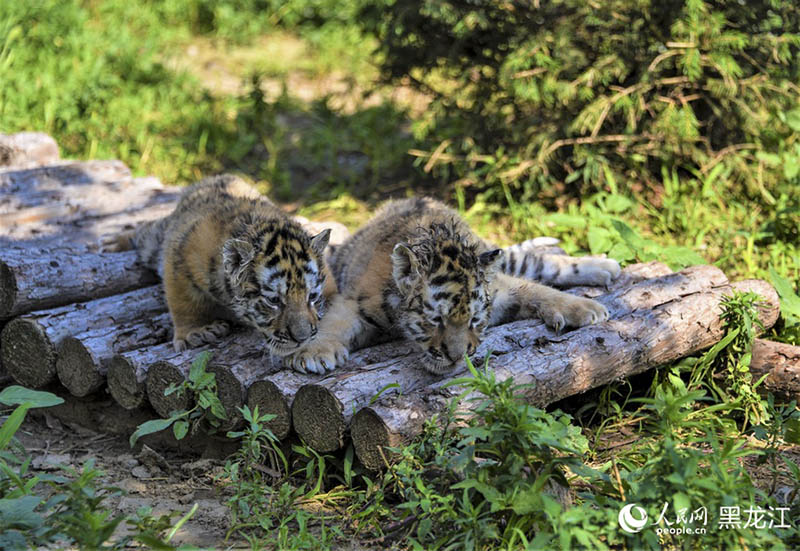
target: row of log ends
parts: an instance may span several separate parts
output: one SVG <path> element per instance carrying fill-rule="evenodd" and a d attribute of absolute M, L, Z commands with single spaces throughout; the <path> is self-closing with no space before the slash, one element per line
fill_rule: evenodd
<path fill-rule="evenodd" d="M 412 346 L 397 341 L 354 352 L 347 366 L 325 376 L 308 376 L 288 371 L 266 354 L 260 336 L 241 330 L 214 347 L 177 353 L 171 348 L 171 325 L 159 284 L 151 273 L 137 264 L 135 252 L 101 253 L 96 245 L 100 236 L 133 227 L 136 223 L 165 215 L 173 208 L 179 193 L 152 178 L 134 178 L 120 161 L 73 162 L 60 160 L 55 142 L 44 134 L 0 136 L 0 385 L 13 381 L 33 389 L 59 383 L 73 396 L 86 397 L 108 392 L 119 405 L 137 415 L 151 407 L 160 417 L 191 406 L 194 397 L 175 393 L 165 396 L 166 389 L 185 380 L 193 360 L 201 350 L 212 351 L 208 369 L 215 373 L 219 395 L 228 417 L 224 428 L 234 428 L 241 420 L 239 408 L 245 404 L 275 416 L 268 426 L 282 440 L 293 432 L 318 451 L 327 453 L 342 448 L 350 438 L 359 458 L 368 468 L 380 468 L 390 457 L 385 447 L 398 446 L 420 433 L 424 422 L 443 410 L 460 390 L 445 383 L 466 373 L 460 368 L 442 379 L 420 369 Z M 756 292 L 764 298 L 759 318 L 768 329 L 778 319 L 778 299 L 772 286 L 761 280 L 730 281 L 714 266 L 694 266 L 675 273 L 661 263 L 629 265 L 609 289 L 575 288 L 568 292 L 597 298 L 610 309 L 610 321 L 557 335 L 535 320 L 519 321 L 489 330 L 476 355 L 478 363 L 491 354 L 490 366 L 499 377 L 532 384 L 526 392 L 528 402 L 541 406 L 701 351 L 717 342 L 724 333 L 719 321 L 720 299 L 736 290 Z M 800 397 L 800 347 L 757 339 L 751 369 L 756 377 L 766 375 L 764 388 L 790 398 Z M 327 226 L 335 230 L 334 242 L 341 242 L 348 234 L 341 224 L 304 221 L 314 233 Z M 460 406 L 467 415 L 475 401 L 464 400 Z"/>

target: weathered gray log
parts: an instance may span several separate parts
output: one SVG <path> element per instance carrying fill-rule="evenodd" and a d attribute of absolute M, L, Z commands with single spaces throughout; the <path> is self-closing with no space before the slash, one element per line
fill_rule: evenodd
<path fill-rule="evenodd" d="M 23 132 L 12 134 L 0 134 L 0 167 L 25 168 L 57 163 L 60 159 L 58 146 L 53 138 L 46 134 L 38 132 Z"/>
<path fill-rule="evenodd" d="M 141 219 L 151 219 L 171 212 L 171 207 L 161 210 L 156 216 L 138 217 L 138 211 L 155 210 L 164 203 L 174 204 L 180 194 L 176 188 L 165 188 L 157 178 L 131 178 L 118 182 L 101 181 L 83 185 L 71 185 L 67 183 L 59 187 L 58 182 L 49 184 L 53 189 L 29 191 L 18 194 L 5 195 L 0 187 L 0 232 L 4 237 L 3 241 L 16 240 L 33 240 L 46 238 L 69 245 L 79 242 L 91 242 L 106 232 L 104 226 L 108 219 L 118 217 L 131 223 Z M 109 224 L 113 229 L 115 220 L 111 220 Z"/>
<path fill-rule="evenodd" d="M 123 355 L 127 357 L 128 364 L 137 366 L 140 371 L 146 371 L 144 376 L 147 396 L 154 409 L 163 417 L 167 417 L 173 411 L 190 407 L 193 402 L 192 396 L 164 396 L 164 392 L 170 385 L 182 383 L 188 375 L 193 361 L 205 350 L 212 354 L 206 369 L 215 374 L 219 397 L 230 423 L 223 423 L 225 428 L 235 426 L 241 419 L 238 410 L 245 403 L 247 387 L 254 381 L 269 376 L 282 368 L 274 363 L 267 353 L 263 337 L 256 332 L 237 328 L 233 334 L 214 345 L 188 350 L 182 353 L 175 353 L 166 345 Z"/>
<path fill-rule="evenodd" d="M 78 246 L 70 248 L 36 248 L 22 247 L 4 248 L 0 256 L 0 319 L 12 317 L 25 313 L 114 295 L 153 284 L 157 281 L 156 275 L 150 270 L 139 264 L 135 251 L 102 254 L 88 251 L 85 247 Z"/>
<path fill-rule="evenodd" d="M 367 405 L 382 390 L 393 384 L 403 393 L 428 386 L 440 379 L 418 366 L 419 357 L 410 343 L 389 343 L 355 353 L 347 365 L 316 381 L 307 389 L 299 389 L 292 406 L 292 417 L 295 430 L 314 449 L 324 452 L 332 451 L 344 445 L 344 436 L 353 412 Z M 623 315 L 637 308 L 649 308 L 713 286 L 725 284 L 727 280 L 720 270 L 711 266 L 697 266 L 679 273 L 643 280 L 638 284 L 630 285 L 631 281 L 649 272 L 662 273 L 669 270 L 662 265 L 655 264 L 632 269 L 613 284 L 614 291 L 598 299 L 606 305 L 613 317 Z M 488 330 L 478 350 L 475 358 L 482 358 L 490 351 L 496 355 L 535 345 L 542 339 L 554 337 L 554 333 L 537 320 L 523 320 Z M 361 361 L 361 355 L 369 357 L 369 363 Z"/>
<path fill-rule="evenodd" d="M 246 403 L 251 409 L 258 407 L 260 414 L 268 413 L 277 416 L 266 424 L 278 438 L 287 437 L 291 427 L 290 404 L 295 392 L 308 378 L 291 371 L 283 371 L 261 352 L 262 344 L 257 341 L 257 336 L 234 335 L 215 348 L 205 347 L 214 354 L 208 368 L 215 373 L 222 403 L 231 418 L 235 419 L 238 414 L 235 409 L 242 405 L 243 389 L 246 389 Z M 176 396 L 163 397 L 163 391 L 172 383 L 178 384 L 184 380 L 192 361 L 202 349 L 195 349 L 179 355 L 172 351 L 171 346 L 167 344 L 115 355 L 110 362 L 107 375 L 108 388 L 113 398 L 126 409 L 134 409 L 142 406 L 148 399 L 147 374 L 151 366 L 162 360 L 160 367 L 162 381 L 151 380 L 154 407 L 160 415 L 166 416 L 172 411 L 191 406 L 191 399 L 182 399 Z M 240 348 L 249 347 L 240 367 L 236 356 L 229 347 L 230 341 L 251 341 L 249 345 L 240 343 Z"/>
<path fill-rule="evenodd" d="M 10 374 L 18 383 L 31 388 L 39 388 L 54 381 L 56 374 L 56 348 L 62 339 L 97 328 L 112 327 L 135 320 L 138 316 L 157 315 L 166 309 L 160 286 L 152 286 L 121 294 L 77 304 L 35 312 L 9 321 L 0 334 L 0 352 L 3 364 Z"/>
<path fill-rule="evenodd" d="M 169 314 L 165 312 L 155 316 L 149 315 L 120 326 L 97 328 L 63 339 L 57 347 L 56 369 L 59 380 L 74 396 L 81 397 L 89 395 L 102 387 L 106 382 L 106 376 L 111 359 L 117 354 L 164 343 L 170 340 L 172 329 Z"/>
<path fill-rule="evenodd" d="M 2 201 L 0 208 L 13 213 L 12 206 L 23 208 L 57 202 L 62 199 L 90 200 L 90 204 L 98 204 L 94 198 L 81 198 L 80 190 L 99 191 L 106 196 L 110 192 L 122 190 L 132 179 L 131 172 L 125 164 L 117 160 L 104 161 L 68 162 L 29 169 L 0 169 L 0 197 Z"/>
<path fill-rule="evenodd" d="M 561 336 L 552 336 L 540 340 L 538 345 L 505 353 L 492 359 L 488 365 L 498 380 L 512 379 L 516 385 L 530 385 L 522 392 L 527 402 L 540 407 L 572 395 L 669 363 L 712 346 L 725 335 L 719 318 L 721 299 L 735 290 L 756 292 L 766 298 L 765 306 L 759 309 L 759 317 L 768 329 L 774 324 L 779 314 L 778 298 L 773 288 L 765 281 L 747 280 L 731 285 L 716 285 L 652 307 L 640 308 L 604 323 L 580 329 Z M 447 381 L 437 381 L 425 388 L 417 388 L 400 396 L 392 396 L 360 410 L 352 419 L 351 434 L 356 452 L 361 461 L 370 468 L 380 468 L 389 453 L 384 448 L 398 446 L 419 434 L 425 421 L 443 410 L 463 388 L 444 386 Z M 478 405 L 471 395 L 461 400 L 459 407 L 462 413 Z"/>
<path fill-rule="evenodd" d="M 800 346 L 796 346 L 762 339 L 755 339 L 753 346 L 750 368 L 754 381 L 766 375 L 763 385 L 764 389 L 788 400 L 800 400 Z"/>

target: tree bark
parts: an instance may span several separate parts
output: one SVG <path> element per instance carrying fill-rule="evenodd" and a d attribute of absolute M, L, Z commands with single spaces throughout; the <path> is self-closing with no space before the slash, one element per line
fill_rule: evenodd
<path fill-rule="evenodd" d="M 5 248 L 0 255 L 0 319 L 8 318 L 29 312 L 110 296 L 151 285 L 157 281 L 156 274 L 138 263 L 136 251 L 102 254 L 88 251 L 85 247 L 77 246 L 69 248 L 35 248 L 23 247 Z"/>
<path fill-rule="evenodd" d="M 638 299 L 630 303 L 626 314 L 616 309 L 611 320 L 562 335 L 540 336 L 534 342 L 526 335 L 521 342 L 528 344 L 519 349 L 506 351 L 490 359 L 489 366 L 498 380 L 512 379 L 516 385 L 532 385 L 522 390 L 527 403 L 541 407 L 558 400 L 671 362 L 706 349 L 720 340 L 724 332 L 719 318 L 721 299 L 735 290 L 756 292 L 766 298 L 766 306 L 759 309 L 759 317 L 767 328 L 774 324 L 779 314 L 778 298 L 773 288 L 764 281 L 750 280 L 728 285 L 715 278 L 706 281 L 713 284 L 698 288 L 686 280 L 678 285 L 684 288 L 670 301 L 665 294 L 655 299 L 648 289 L 653 282 L 645 281 L 632 288 L 628 298 L 638 295 Z M 381 468 L 387 456 L 386 446 L 399 446 L 420 433 L 425 421 L 445 409 L 453 398 L 464 390 L 459 387 L 445 387 L 446 381 L 432 381 L 429 385 L 405 390 L 402 396 L 389 396 L 360 410 L 352 419 L 351 434 L 358 457 L 369 468 Z M 458 407 L 464 412 L 476 406 L 475 396 L 465 396 Z M 500 331 L 519 335 L 520 330 L 510 323 Z M 710 275 L 711 266 L 702 270 Z"/>
<path fill-rule="evenodd" d="M 354 412 L 368 405 L 382 389 L 391 390 L 390 384 L 404 394 L 419 388 L 426 388 L 441 379 L 420 367 L 413 345 L 408 343 L 391 343 L 354 354 L 353 362 L 314 382 L 314 388 L 300 389 L 292 405 L 294 429 L 314 449 L 324 452 L 333 451 L 343 444 L 343 436 Z M 614 284 L 615 291 L 598 298 L 606 306 L 613 317 L 619 317 L 639 308 L 651 308 L 710 287 L 724 284 L 728 281 L 720 270 L 711 266 L 696 266 L 680 272 L 642 281 L 638 284 L 628 285 L 632 275 L 627 274 Z M 490 351 L 495 355 L 518 351 L 527 347 L 536 346 L 558 336 L 538 320 L 522 320 L 488 330 L 474 358 L 482 358 Z M 361 354 L 382 359 L 376 363 L 364 365 L 358 360 Z M 448 379 L 459 372 L 448 374 Z"/>
<path fill-rule="evenodd" d="M 53 309 L 34 312 L 26 316 L 13 319 L 7 323 L 0 334 L 0 352 L 3 364 L 13 378 L 22 385 L 32 388 L 39 388 L 52 382 L 56 376 L 56 366 L 57 346 L 62 339 L 94 329 L 113 327 L 130 322 L 141 316 L 150 316 L 162 313 L 166 309 L 160 286 L 153 286 L 117 295 Z"/>
<path fill-rule="evenodd" d="M 23 132 L 12 134 L 0 134 L 0 167 L 25 168 L 57 163 L 60 158 L 58 145 L 53 138 L 46 134 L 38 132 Z"/>
<path fill-rule="evenodd" d="M 56 369 L 59 380 L 73 396 L 84 397 L 100 389 L 106 382 L 106 376 L 112 357 L 120 353 L 165 343 L 170 340 L 172 331 L 170 318 L 168 312 L 153 316 L 147 316 L 119 326 L 92 329 L 74 336 L 64 338 L 58 346 L 56 357 Z"/>
<path fill-rule="evenodd" d="M 795 400 L 800 401 L 800 346 L 796 346 L 762 339 L 755 339 L 753 346 L 750 369 L 754 380 L 759 380 L 762 376 L 767 375 L 761 388 L 773 393 L 788 401 Z"/>

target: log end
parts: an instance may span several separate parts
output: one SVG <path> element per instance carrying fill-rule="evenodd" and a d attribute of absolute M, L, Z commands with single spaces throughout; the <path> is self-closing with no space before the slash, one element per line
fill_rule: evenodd
<path fill-rule="evenodd" d="M 287 437 L 290 431 L 292 424 L 291 410 L 287 399 L 277 386 L 272 382 L 268 380 L 257 381 L 250 385 L 247 394 L 247 405 L 251 411 L 256 407 L 258 407 L 259 414 L 270 414 L 276 416 L 272 419 L 266 425 L 278 439 L 282 440 Z"/>
<path fill-rule="evenodd" d="M 293 424 L 296 432 L 306 444 L 315 450 L 322 453 L 335 451 L 343 447 L 346 427 L 346 421 L 342 404 L 332 392 L 320 385 L 309 384 L 301 387 L 296 394 L 291 407 Z"/>
<path fill-rule="evenodd" d="M 0 318 L 8 317 L 12 315 L 13 309 L 17 300 L 18 288 L 15 274 L 11 267 L 5 262 L 0 261 Z"/>
<path fill-rule="evenodd" d="M 109 365 L 107 375 L 107 382 L 109 391 L 116 402 L 121 406 L 127 410 L 131 410 L 141 407 L 146 402 L 146 389 L 144 381 L 137 378 L 137 371 L 136 366 L 124 356 L 118 355 L 113 357 Z"/>
<path fill-rule="evenodd" d="M 58 345 L 56 360 L 56 369 L 59 380 L 73 396 L 82 397 L 87 396 L 102 387 L 105 380 L 100 366 L 91 353 L 80 340 L 73 337 L 66 337 Z"/>
<path fill-rule="evenodd" d="M 392 458 L 392 454 L 385 448 L 399 446 L 401 438 L 390 429 L 379 415 L 371 408 L 367 407 L 362 409 L 355 414 L 351 422 L 351 435 L 356 455 L 365 467 L 374 471 L 385 467 Z"/>
<path fill-rule="evenodd" d="M 0 334 L 0 353 L 2 357 L 2 363 L 10 375 L 21 385 L 31 388 L 41 388 L 54 381 L 56 377 L 56 352 L 55 347 L 40 325 L 34 321 L 21 318 L 17 318 L 10 321 Z"/>
<path fill-rule="evenodd" d="M 217 393 L 226 415 L 226 420 L 221 422 L 220 427 L 223 430 L 231 430 L 237 427 L 243 420 L 241 413 L 239 409 L 244 405 L 245 389 L 240 381 L 233 373 L 229 367 L 222 365 L 209 365 L 207 370 L 215 375 L 215 380 L 217 388 Z"/>
<path fill-rule="evenodd" d="M 172 412 L 187 409 L 191 406 L 192 398 L 185 393 L 175 392 L 165 397 L 166 390 L 172 385 L 178 386 L 185 380 L 185 376 L 179 367 L 165 361 L 159 361 L 151 365 L 146 375 L 146 394 L 152 406 L 160 416 L 165 418 L 170 416 Z"/>

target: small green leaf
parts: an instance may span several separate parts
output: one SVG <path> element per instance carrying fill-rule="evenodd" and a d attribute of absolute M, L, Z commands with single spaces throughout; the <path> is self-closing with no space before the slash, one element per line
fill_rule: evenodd
<path fill-rule="evenodd" d="M 143 436 L 164 430 L 170 426 L 176 419 L 175 415 L 173 417 L 166 419 L 155 419 L 145 422 L 138 426 L 135 432 L 130 436 L 130 443 L 131 447 L 135 446 L 136 442 Z"/>
<path fill-rule="evenodd" d="M 786 112 L 786 124 L 795 132 L 800 132 L 800 108 L 796 109 Z"/>
<path fill-rule="evenodd" d="M 197 356 L 193 361 L 188 377 L 190 381 L 197 382 L 201 375 L 205 373 L 205 369 L 211 357 L 211 353 L 208 351 L 204 351 Z"/>
<path fill-rule="evenodd" d="M 608 252 L 614 244 L 612 233 L 608 230 L 601 227 L 593 226 L 589 228 L 587 236 L 591 254 L 599 254 Z"/>
<path fill-rule="evenodd" d="M 800 445 L 800 419 L 794 418 L 789 418 L 785 423 L 785 433 L 784 438 L 786 442 L 791 444 Z"/>
<path fill-rule="evenodd" d="M 188 432 L 189 424 L 183 420 L 178 420 L 173 425 L 173 433 L 176 439 L 180 440 L 184 438 Z"/>
<path fill-rule="evenodd" d="M 0 450 L 3 450 L 11 440 L 21 425 L 29 408 L 28 404 L 23 404 L 15 409 L 0 428 Z"/>
<path fill-rule="evenodd" d="M 18 385 L 13 385 L 4 389 L 0 394 L 0 403 L 7 405 L 18 405 L 27 403 L 30 408 L 50 407 L 51 406 L 62 404 L 64 400 L 58 396 L 49 392 L 32 390 Z"/>

